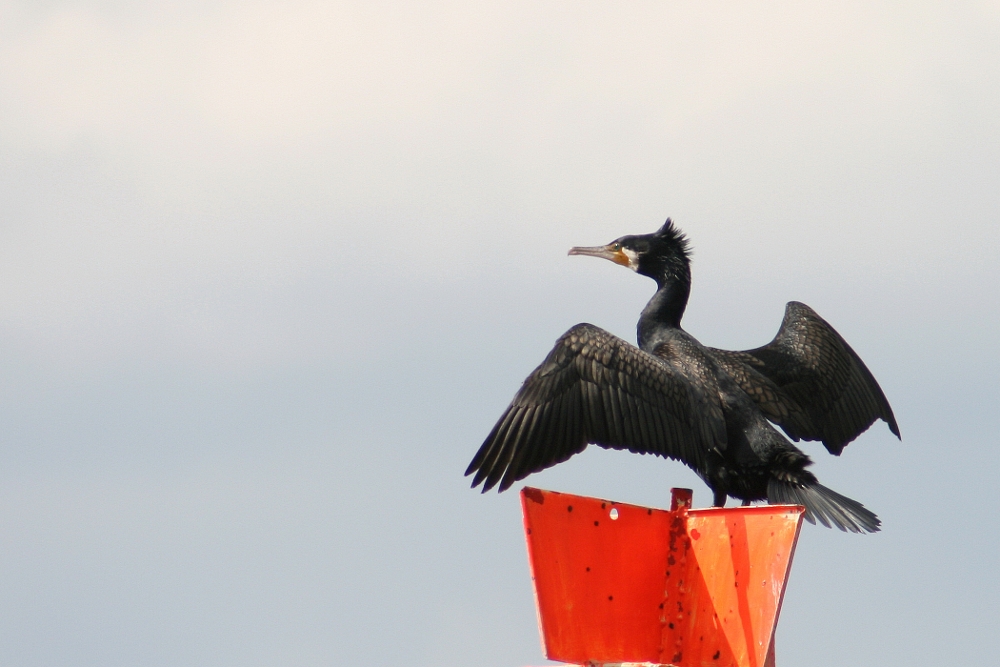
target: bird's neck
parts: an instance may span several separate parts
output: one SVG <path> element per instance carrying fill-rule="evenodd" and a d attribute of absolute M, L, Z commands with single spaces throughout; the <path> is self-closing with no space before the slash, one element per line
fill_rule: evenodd
<path fill-rule="evenodd" d="M 647 346 L 654 347 L 656 343 L 657 332 L 666 329 L 679 329 L 682 317 L 684 313 L 690 292 L 690 280 L 673 280 L 659 282 L 658 289 L 641 313 L 637 328 L 638 342 L 641 349 L 648 351 Z"/>

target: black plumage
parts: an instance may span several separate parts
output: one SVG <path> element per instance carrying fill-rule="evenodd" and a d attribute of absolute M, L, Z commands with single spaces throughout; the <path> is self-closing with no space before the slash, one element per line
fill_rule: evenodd
<path fill-rule="evenodd" d="M 570 458 L 590 444 L 671 458 L 689 465 L 712 489 L 716 506 L 724 505 L 728 495 L 745 501 L 803 504 L 807 520 L 856 532 L 880 530 L 878 517 L 859 503 L 822 486 L 806 468 L 812 461 L 771 425 L 778 424 L 792 440 L 819 440 L 835 455 L 879 418 L 898 436 L 899 431 L 888 402 L 869 370 L 841 336 L 808 306 L 795 302 L 788 303 L 781 327 L 771 343 L 751 351 L 728 351 L 705 347 L 679 326 L 691 291 L 688 240 L 669 220 L 654 234 L 622 237 L 607 246 L 571 249 L 570 253 L 606 258 L 656 280 L 658 288 L 638 319 L 638 348 L 591 324 L 578 324 L 561 336 L 543 363 L 530 374 L 469 465 L 466 475 L 475 473 L 472 485 L 504 490 L 520 479 Z"/>

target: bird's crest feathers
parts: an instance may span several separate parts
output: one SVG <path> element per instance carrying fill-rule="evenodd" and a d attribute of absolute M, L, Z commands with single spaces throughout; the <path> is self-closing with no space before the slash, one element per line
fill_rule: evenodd
<path fill-rule="evenodd" d="M 663 225 L 654 235 L 660 239 L 677 247 L 685 258 L 690 258 L 691 252 L 690 242 L 686 235 L 673 224 L 672 219 L 668 217 Z"/>

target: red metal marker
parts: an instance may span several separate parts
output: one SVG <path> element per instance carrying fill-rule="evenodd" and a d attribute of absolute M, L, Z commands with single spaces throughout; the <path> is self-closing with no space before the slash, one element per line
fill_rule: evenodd
<path fill-rule="evenodd" d="M 668 511 L 525 487 L 520 494 L 543 648 L 548 659 L 584 665 L 615 665 L 623 663 L 685 667 L 774 667 L 774 631 L 804 511 L 801 506 L 763 506 L 690 510 L 692 491 L 673 488 L 672 509 Z"/>

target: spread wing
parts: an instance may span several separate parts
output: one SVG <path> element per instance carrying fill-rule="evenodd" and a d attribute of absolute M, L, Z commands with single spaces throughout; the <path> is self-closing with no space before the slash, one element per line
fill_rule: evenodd
<path fill-rule="evenodd" d="M 723 368 L 753 399 L 768 418 L 780 426 L 792 440 L 820 440 L 832 454 L 839 455 L 845 446 L 868 428 L 877 419 L 883 419 L 898 438 L 899 432 L 892 410 L 879 385 L 861 359 L 836 331 L 810 308 L 800 302 L 788 302 L 780 330 L 769 345 L 752 350 L 737 352 L 708 348 L 709 352 Z"/>
<path fill-rule="evenodd" d="M 499 483 L 499 492 L 530 474 L 566 460 L 592 443 L 602 447 L 649 453 L 680 460 L 697 470 L 707 470 L 708 451 L 725 449 L 725 429 L 718 392 L 698 385 L 673 364 L 656 357 L 591 324 L 578 324 L 563 335 L 540 366 L 530 374 L 473 459 L 465 474 L 475 473 L 473 488 L 483 482 L 483 493 Z"/>

